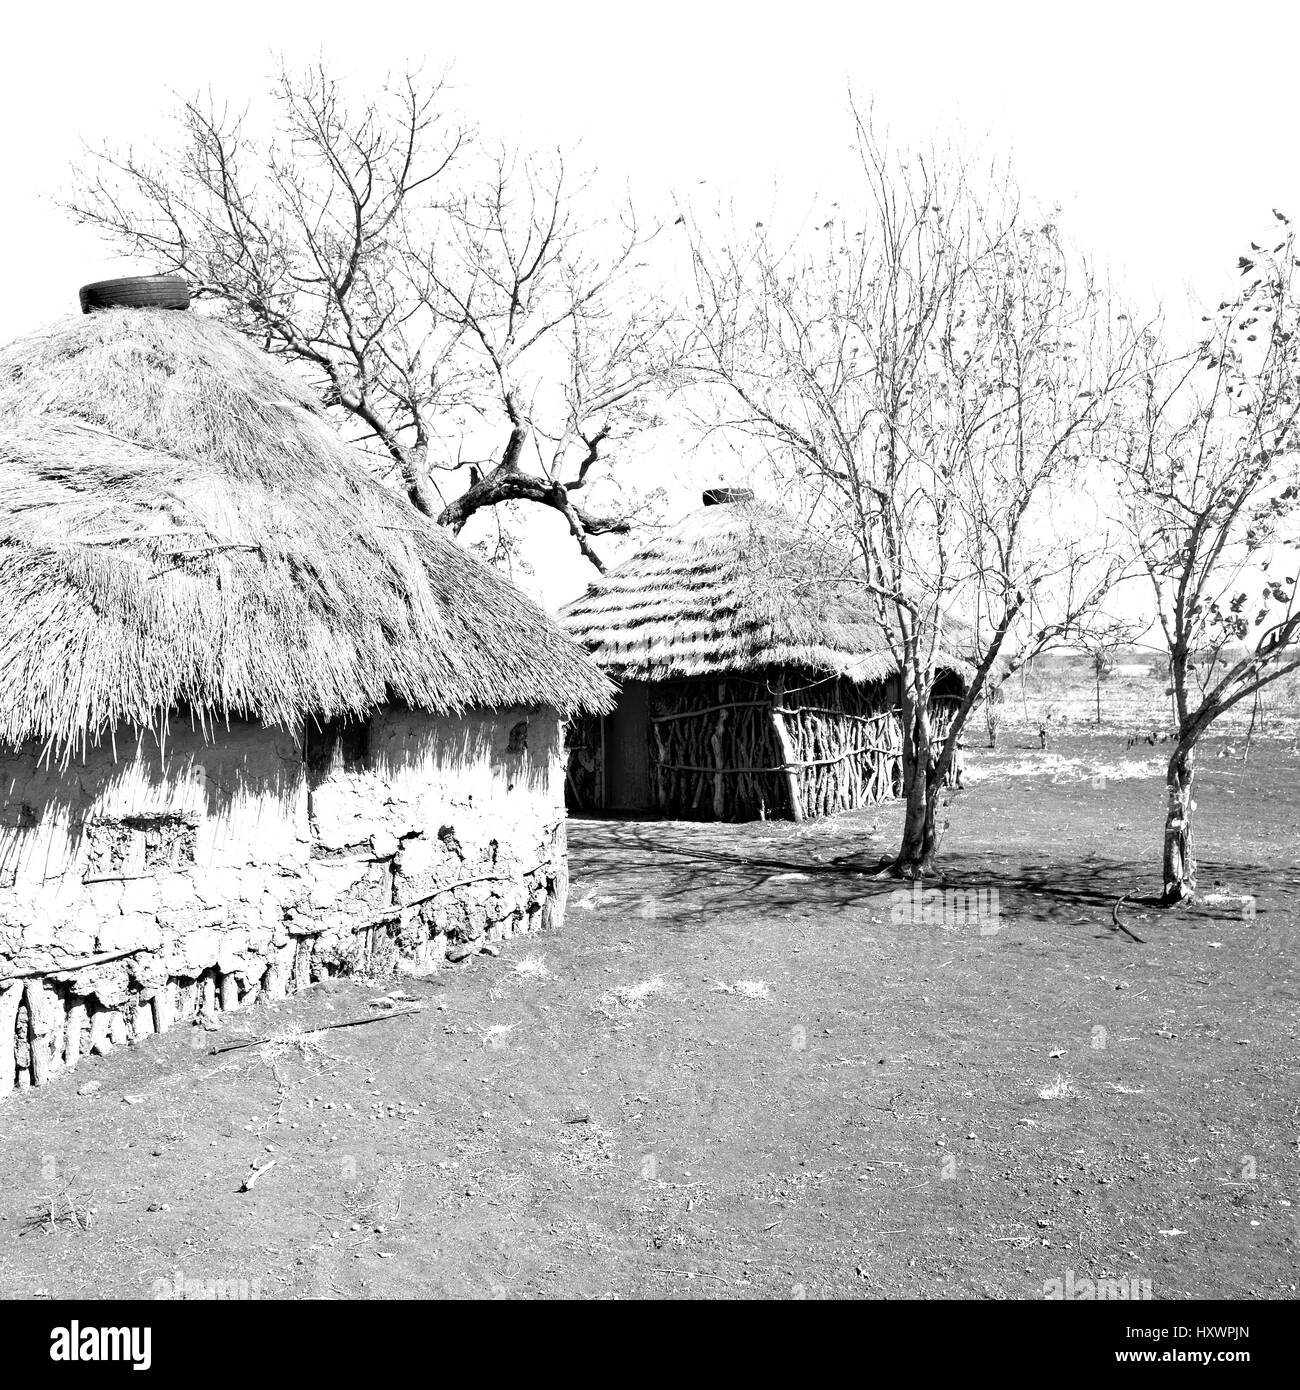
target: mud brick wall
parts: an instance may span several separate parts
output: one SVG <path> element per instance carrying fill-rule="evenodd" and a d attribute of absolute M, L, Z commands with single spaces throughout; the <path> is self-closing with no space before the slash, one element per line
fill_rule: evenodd
<path fill-rule="evenodd" d="M 173 724 L 161 741 L 153 734 L 119 734 L 63 769 L 42 759 L 39 747 L 0 751 L 0 1093 L 44 1082 L 91 1051 L 100 1053 L 198 1016 L 289 993 L 325 976 L 358 970 L 425 969 L 472 954 L 486 943 L 560 922 L 567 895 L 561 725 L 555 711 L 533 707 L 444 718 L 388 706 L 364 724 L 285 731 L 243 722 L 205 731 Z"/>

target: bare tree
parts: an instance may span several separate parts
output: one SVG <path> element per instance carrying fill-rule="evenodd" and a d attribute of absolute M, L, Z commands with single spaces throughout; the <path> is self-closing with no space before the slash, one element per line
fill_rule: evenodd
<path fill-rule="evenodd" d="M 991 683 L 999 683 L 1034 655 L 1084 633 L 1122 567 L 1122 556 L 1090 522 L 1087 481 L 1104 449 L 1116 397 L 1131 369 L 1139 334 L 1087 271 L 1065 252 L 1054 221 L 1023 209 L 1008 175 L 992 181 L 984 196 L 965 178 L 962 160 L 932 152 L 916 159 L 893 153 L 855 109 L 861 179 L 859 212 L 821 211 L 788 243 L 778 244 L 766 228 L 715 247 L 693 226 L 698 299 L 695 371 L 729 402 L 723 424 L 759 438 L 785 476 L 809 498 L 812 524 L 838 532 L 852 547 L 865 603 L 876 605 L 901 674 L 905 824 L 893 871 L 908 878 L 932 873 L 937 843 L 936 810 L 968 716 Z M 936 726 L 931 701 L 939 675 L 954 655 L 966 663 L 964 693 Z"/>
<path fill-rule="evenodd" d="M 1120 619 L 1102 620 L 1100 616 L 1080 643 L 1089 658 L 1094 680 L 1095 704 L 1095 722 L 1098 727 L 1102 725 L 1101 687 L 1114 673 L 1116 656 L 1144 635 L 1150 624 L 1140 619 Z"/>
<path fill-rule="evenodd" d="M 989 749 L 996 750 L 1001 722 L 1003 698 L 1002 686 L 990 684 L 986 689 L 982 703 Z"/>
<path fill-rule="evenodd" d="M 664 364 L 666 311 L 637 281 L 654 230 L 641 228 L 629 203 L 612 222 L 592 211 L 589 185 L 563 159 L 486 149 L 442 109 L 443 88 L 407 71 L 355 106 L 325 68 L 281 70 L 274 87 L 275 129 L 264 139 L 250 133 L 247 113 L 233 114 L 210 98 L 182 104 L 176 148 L 148 157 L 103 148 L 77 174 L 69 210 L 127 252 L 190 278 L 200 294 L 221 301 L 233 325 L 303 367 L 359 440 L 376 441 L 414 506 L 458 532 L 476 512 L 505 503 L 532 503 L 560 512 L 586 558 L 601 568 L 591 537 L 628 529 L 626 516 L 594 512 L 582 500 L 621 429 L 634 422 Z"/>
<path fill-rule="evenodd" d="M 1192 832 L 1196 745 L 1213 723 L 1229 710 L 1300 667 L 1300 608 L 1295 600 L 1300 544 L 1300 478 L 1296 451 L 1300 436 L 1300 304 L 1297 297 L 1295 236 L 1288 218 L 1277 212 L 1279 240 L 1270 249 L 1253 244 L 1238 265 L 1246 286 L 1202 320 L 1210 325 L 1205 338 L 1188 353 L 1165 359 L 1153 342 L 1137 395 L 1122 472 L 1124 515 L 1141 570 L 1150 580 L 1170 667 L 1176 736 L 1167 771 L 1167 808 L 1163 847 L 1163 899 L 1168 906 L 1195 895 L 1197 871 Z"/>

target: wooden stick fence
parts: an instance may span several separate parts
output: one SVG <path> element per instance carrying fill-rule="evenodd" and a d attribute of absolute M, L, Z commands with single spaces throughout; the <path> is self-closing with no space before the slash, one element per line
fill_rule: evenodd
<path fill-rule="evenodd" d="M 650 790 L 658 812 L 671 817 L 735 819 L 788 815 L 797 820 L 893 798 L 902 786 L 902 739 L 895 680 L 863 685 L 839 678 L 791 682 L 801 674 L 777 671 L 763 676 L 704 677 L 656 683 L 652 688 L 648 735 Z M 575 721 L 566 734 L 569 753 L 566 776 L 571 806 L 582 811 L 602 807 L 605 778 L 605 728 L 600 718 Z M 943 694 L 932 701 L 931 720 L 936 739 L 946 737 L 958 699 Z"/>
<path fill-rule="evenodd" d="M 791 701 L 783 672 L 767 680 L 743 678 L 668 682 L 657 686 L 650 720 L 652 785 L 662 814 L 696 816 L 711 810 L 714 817 L 738 819 L 769 815 L 823 815 L 892 796 L 901 771 L 901 733 L 887 683 L 864 687 L 838 678 L 797 687 L 798 699 Z"/>

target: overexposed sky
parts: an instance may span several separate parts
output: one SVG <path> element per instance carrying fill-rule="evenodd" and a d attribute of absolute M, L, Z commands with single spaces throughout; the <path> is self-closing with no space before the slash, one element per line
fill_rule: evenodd
<path fill-rule="evenodd" d="M 0 78 L 0 242 L 6 274 L 0 301 L 0 342 L 73 310 L 81 282 L 140 268 L 118 264 L 93 234 L 73 227 L 53 201 L 84 141 L 145 145 L 164 135 L 174 99 L 208 88 L 239 106 L 265 92 L 277 52 L 296 64 L 323 54 L 335 71 L 365 82 L 407 62 L 424 60 L 430 73 L 449 68 L 458 104 L 486 135 L 543 147 L 578 145 L 606 179 L 625 184 L 648 216 L 670 213 L 675 195 L 735 197 L 741 207 L 803 203 L 833 180 L 850 137 L 845 115 L 847 84 L 905 142 L 958 131 L 966 141 L 1013 157 L 1022 188 L 1043 202 L 1060 202 L 1071 239 L 1109 267 L 1131 294 L 1177 306 L 1191 288 L 1210 301 L 1232 282 L 1236 256 L 1269 222 L 1273 206 L 1300 217 L 1300 132 L 1289 68 L 1300 39 L 1300 7 L 1270 1 L 1249 6 L 1144 3 L 1075 5 L 750 3 L 666 0 L 637 6 L 557 0 L 484 4 L 238 0 L 208 6 L 122 3 L 15 7 L 5 16 Z M 554 604 L 580 590 L 587 574 L 556 538 L 533 586 Z"/>

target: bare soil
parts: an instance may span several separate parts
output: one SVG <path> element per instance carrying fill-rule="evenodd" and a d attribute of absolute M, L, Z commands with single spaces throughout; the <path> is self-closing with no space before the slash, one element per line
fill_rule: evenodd
<path fill-rule="evenodd" d="M 970 749 L 970 786 L 953 797 L 942 855 L 948 886 L 997 891 L 997 918 L 900 923 L 894 884 L 872 877 L 901 825 L 897 805 L 801 826 L 576 821 L 569 827 L 574 884 L 564 933 L 524 938 L 425 980 L 325 984 L 285 1003 L 240 1014 L 219 1032 L 175 1031 L 0 1106 L 0 1294 L 9 1297 L 148 1297 L 190 1281 L 228 1280 L 227 1296 L 1041 1297 L 1048 1279 L 1149 1279 L 1153 1296 L 1295 1297 L 1300 1123 L 1296 948 L 1300 756 L 1288 739 L 1257 741 L 1248 762 L 1207 744 L 1198 801 L 1202 888 L 1253 896 L 1254 917 L 1231 904 L 1167 913 L 1155 908 L 1163 800 L 1159 748 L 1088 736 L 1057 740 L 1045 756 L 1020 735 L 995 754 Z M 369 1003 L 399 988 L 423 1011 L 296 1042 L 297 1030 L 374 1013 Z M 1134 893 L 1124 917 L 1144 944 L 1111 930 L 1113 902 Z M 211 1055 L 210 1047 L 273 1032 L 280 1043 Z"/>

